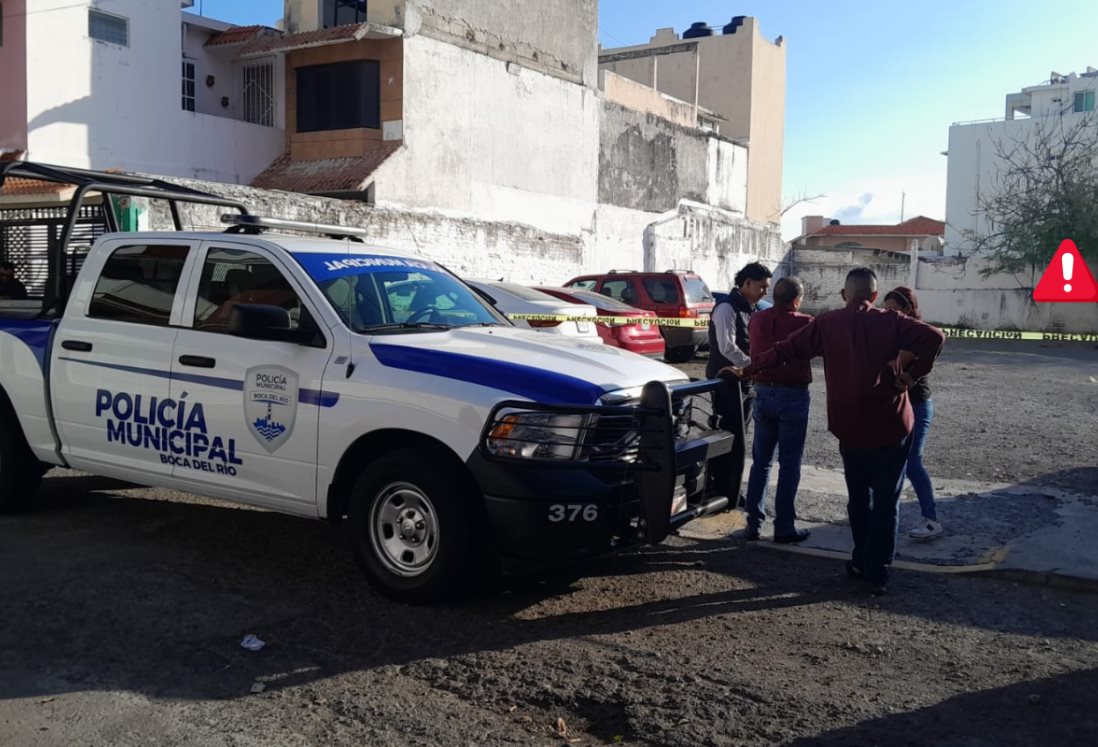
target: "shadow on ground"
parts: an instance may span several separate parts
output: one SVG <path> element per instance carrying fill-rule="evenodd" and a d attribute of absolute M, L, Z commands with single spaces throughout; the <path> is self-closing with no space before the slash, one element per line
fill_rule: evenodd
<path fill-rule="evenodd" d="M 680 541 L 596 563 L 588 569 L 608 589 L 577 604 L 538 608 L 548 598 L 569 598 L 578 588 L 557 583 L 519 582 L 501 594 L 431 609 L 395 605 L 372 593 L 354 566 L 338 532 L 323 524 L 266 512 L 146 499 L 140 490 L 123 496 L 108 492 L 129 487 L 100 478 L 47 478 L 39 512 L 0 519 L 0 546 L 6 559 L 0 589 L 6 607 L 0 625 L 0 671 L 43 673 L 0 685 L 0 698 L 15 698 L 83 690 L 130 690 L 155 698 L 199 699 L 240 697 L 240 680 L 266 676 L 269 690 L 326 678 L 346 671 L 405 665 L 425 659 L 503 650 L 534 642 L 596 636 L 767 609 L 866 603 L 865 591 L 847 580 L 839 562 L 755 552 L 734 541 Z M 1076 635 L 1054 612 L 1036 606 L 986 618 L 962 601 L 975 594 L 995 597 L 1006 585 L 992 581 L 964 581 L 906 574 L 900 580 L 914 592 L 883 599 L 884 610 L 945 622 L 1046 637 Z M 625 601 L 613 592 L 616 577 L 650 576 L 653 584 Z M 241 649 L 238 641 L 248 632 L 269 641 L 261 657 Z"/>
<path fill-rule="evenodd" d="M 820 745 L 828 747 L 874 745 L 933 745 L 937 747 L 1028 747 L 1035 743 L 1032 730 L 1034 723 L 1043 723 L 1042 745 L 1074 745 L 1091 744 L 1098 727 L 1098 670 L 1091 669 L 953 697 L 932 706 L 868 721 L 820 735 L 788 742 L 794 746 Z M 1071 714 L 1067 717 L 1051 718 L 1048 711 L 1054 704 L 1057 714 Z"/>

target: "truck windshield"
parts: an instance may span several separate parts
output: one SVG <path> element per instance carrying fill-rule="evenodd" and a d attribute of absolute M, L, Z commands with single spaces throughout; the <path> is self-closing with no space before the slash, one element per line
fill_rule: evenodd
<path fill-rule="evenodd" d="M 427 260 L 386 256 L 315 253 L 299 253 L 294 255 L 347 325 L 356 332 L 386 334 L 467 326 L 511 324 L 458 279 L 441 267 Z"/>

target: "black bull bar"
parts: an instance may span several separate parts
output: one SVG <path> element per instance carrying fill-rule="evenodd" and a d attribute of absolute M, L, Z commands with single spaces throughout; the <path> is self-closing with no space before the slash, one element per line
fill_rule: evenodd
<path fill-rule="evenodd" d="M 733 404 L 739 403 L 738 390 L 735 383 L 725 379 L 715 379 L 670 386 L 662 382 L 654 381 L 644 386 L 638 411 L 640 421 L 639 472 L 637 480 L 640 507 L 638 521 L 638 541 L 654 544 L 660 542 L 673 530 L 694 519 L 725 510 L 731 503 L 732 473 L 724 464 L 730 457 L 735 436 L 728 431 L 716 430 L 685 437 L 676 432 L 676 403 L 696 395 L 713 394 L 723 387 L 732 395 Z M 683 510 L 671 513 L 677 481 L 682 471 L 698 464 L 713 465 L 700 495 Z"/>

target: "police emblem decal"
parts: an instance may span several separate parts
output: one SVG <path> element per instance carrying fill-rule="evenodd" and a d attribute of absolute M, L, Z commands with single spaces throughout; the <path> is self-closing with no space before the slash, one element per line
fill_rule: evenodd
<path fill-rule="evenodd" d="M 298 398 L 298 376 L 293 372 L 280 366 L 256 366 L 246 371 L 244 391 L 244 415 L 250 432 L 267 451 L 273 453 L 291 437 L 295 421 Z"/>

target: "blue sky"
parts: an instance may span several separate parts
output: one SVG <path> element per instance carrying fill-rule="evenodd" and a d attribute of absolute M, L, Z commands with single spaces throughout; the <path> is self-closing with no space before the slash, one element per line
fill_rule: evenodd
<path fill-rule="evenodd" d="M 783 35 L 787 49 L 787 90 L 783 191 L 787 197 L 823 193 L 827 197 L 789 211 L 782 226 L 786 239 L 796 235 L 800 215 L 817 213 L 849 222 L 896 222 L 900 218 L 901 192 L 907 192 L 905 217 L 921 214 L 944 219 L 946 158 L 939 153 L 945 149 L 951 122 L 1002 116 L 1005 94 L 1046 80 L 1052 70 L 1065 74 L 1098 65 L 1098 2 L 1057 0 L 926 0 L 918 3 L 900 0 L 834 0 L 825 3 L 808 0 L 688 0 L 674 4 L 658 0 L 600 0 L 600 42 L 608 47 L 645 43 L 659 27 L 673 27 L 680 32 L 697 20 L 721 26 L 735 15 L 756 16 L 767 39 Z M 281 16 L 282 0 L 195 0 L 206 15 L 238 23 L 274 23 Z"/>

